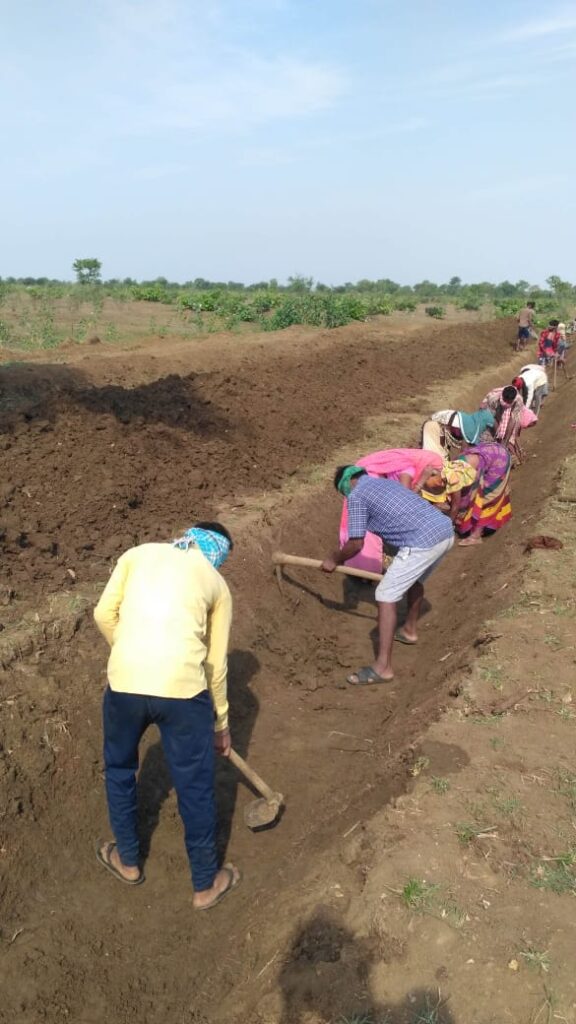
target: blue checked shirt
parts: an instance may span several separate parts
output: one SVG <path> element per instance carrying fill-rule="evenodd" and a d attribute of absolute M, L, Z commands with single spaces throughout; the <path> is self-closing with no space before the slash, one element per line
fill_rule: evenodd
<path fill-rule="evenodd" d="M 362 539 L 367 532 L 374 533 L 396 548 L 405 547 L 427 549 L 453 536 L 453 527 L 450 519 L 428 502 L 396 481 L 365 476 L 358 481 L 347 500 L 348 520 L 348 534 L 351 539 Z"/>

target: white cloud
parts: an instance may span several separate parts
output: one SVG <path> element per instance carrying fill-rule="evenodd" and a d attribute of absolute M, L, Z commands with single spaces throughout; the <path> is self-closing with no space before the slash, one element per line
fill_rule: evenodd
<path fill-rule="evenodd" d="M 500 38 L 503 40 L 518 41 L 534 39 L 555 35 L 559 33 L 576 30 L 576 7 L 572 6 L 543 18 L 531 20 L 518 25 L 504 32 Z"/>
<path fill-rule="evenodd" d="M 147 135 L 156 130 L 198 131 L 226 125 L 232 131 L 242 131 L 249 126 L 281 119 L 298 118 L 326 110 L 348 89 L 344 72 L 319 57 L 290 51 L 280 43 L 275 52 L 262 55 L 260 47 L 252 40 L 250 31 L 236 32 L 234 20 L 239 8 L 229 0 L 114 0 L 99 0 L 100 10 L 107 13 L 102 32 L 100 61 L 109 73 L 106 93 L 111 97 L 110 114 L 128 134 Z M 286 0 L 276 0 L 268 6 L 268 0 L 243 0 L 242 12 L 266 15 L 287 9 Z"/>
<path fill-rule="evenodd" d="M 126 122 L 127 129 L 137 133 L 146 133 L 151 129 L 176 129 L 184 131 L 219 128 L 225 123 L 234 132 L 262 122 L 307 116 L 328 109 L 346 91 L 345 77 L 335 68 L 288 56 L 264 59 L 247 54 L 230 55 L 227 67 L 215 67 L 204 61 L 198 66 L 167 67 L 151 75 L 138 102 L 119 106 L 119 113 Z"/>

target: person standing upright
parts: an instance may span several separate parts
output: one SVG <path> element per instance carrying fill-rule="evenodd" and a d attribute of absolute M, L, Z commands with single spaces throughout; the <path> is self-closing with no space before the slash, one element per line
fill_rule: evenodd
<path fill-rule="evenodd" d="M 525 306 L 521 309 L 517 315 L 518 330 L 515 350 L 519 352 L 524 350 L 529 341 L 534 328 L 535 304 L 533 301 L 528 301 Z"/>

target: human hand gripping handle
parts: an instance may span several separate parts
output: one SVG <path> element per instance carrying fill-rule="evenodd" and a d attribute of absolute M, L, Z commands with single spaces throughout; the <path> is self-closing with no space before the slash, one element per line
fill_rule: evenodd
<path fill-rule="evenodd" d="M 230 730 L 227 728 L 214 734 L 214 745 L 216 753 L 229 759 L 232 746 L 231 743 L 231 737 Z"/>
<path fill-rule="evenodd" d="M 343 565 L 361 551 L 364 543 L 364 538 L 349 538 L 341 548 L 326 557 L 321 564 L 322 571 L 329 573 L 333 573 L 338 567 Z"/>
<path fill-rule="evenodd" d="M 336 569 L 338 564 L 333 556 L 329 555 L 322 562 L 321 566 L 321 570 L 326 573 L 333 573 Z"/>

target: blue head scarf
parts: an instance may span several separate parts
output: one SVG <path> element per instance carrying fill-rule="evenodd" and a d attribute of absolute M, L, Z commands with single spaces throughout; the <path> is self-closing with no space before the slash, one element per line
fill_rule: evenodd
<path fill-rule="evenodd" d="M 173 546 L 187 552 L 191 546 L 198 548 L 211 564 L 217 569 L 223 564 L 229 553 L 231 545 L 228 539 L 223 535 L 217 532 L 194 527 L 186 531 L 183 536 L 173 542 Z"/>
<path fill-rule="evenodd" d="M 459 412 L 461 428 L 464 439 L 468 444 L 475 444 L 485 430 L 492 428 L 495 424 L 493 413 L 486 409 L 483 409 L 471 414 L 463 412 Z"/>

